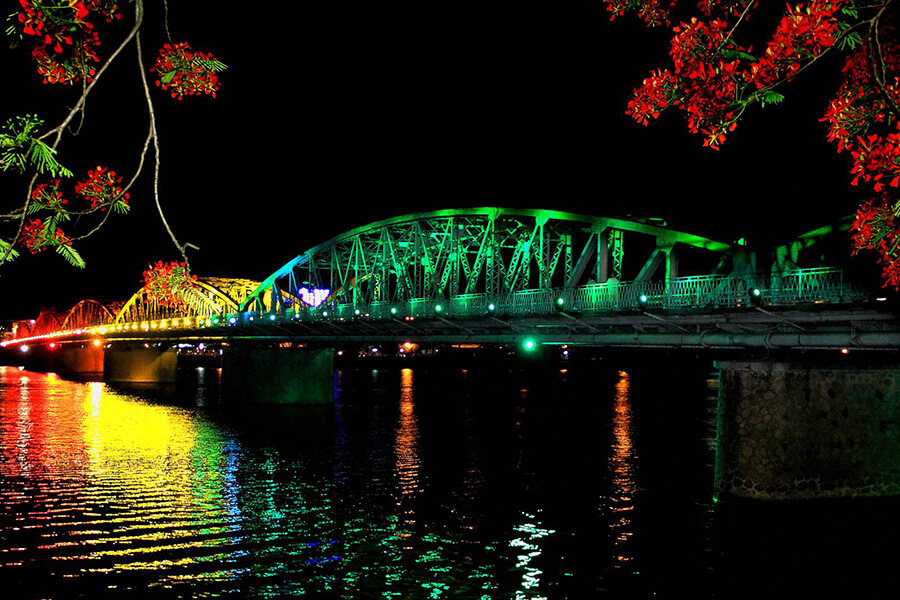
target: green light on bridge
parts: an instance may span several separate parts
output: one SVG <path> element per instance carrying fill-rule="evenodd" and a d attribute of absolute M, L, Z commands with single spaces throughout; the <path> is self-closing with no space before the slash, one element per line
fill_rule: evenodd
<path fill-rule="evenodd" d="M 437 313 L 441 313 L 443 309 L 441 304 L 436 304 L 434 308 L 434 311 Z"/>
<path fill-rule="evenodd" d="M 523 348 L 527 351 L 532 351 L 536 349 L 537 345 L 536 340 L 529 338 L 523 341 Z"/>

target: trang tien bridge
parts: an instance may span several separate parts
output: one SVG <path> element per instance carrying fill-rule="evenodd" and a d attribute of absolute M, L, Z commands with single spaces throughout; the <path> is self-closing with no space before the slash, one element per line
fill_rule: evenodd
<path fill-rule="evenodd" d="M 751 498 L 900 494 L 900 370 L 896 362 L 847 360 L 837 364 L 819 364 L 801 351 L 812 349 L 892 358 L 900 347 L 898 319 L 881 290 L 866 290 L 851 283 L 840 268 L 809 260 L 845 228 L 848 221 L 813 231 L 765 252 L 737 243 L 727 243 L 669 229 L 663 223 L 633 219 L 597 217 L 546 210 L 479 208 L 406 215 L 360 227 L 304 251 L 262 281 L 200 277 L 196 287 L 204 297 L 179 313 L 162 305 L 144 288 L 117 305 L 85 299 L 63 314 L 46 314 L 16 324 L 1 345 L 31 369 L 100 377 L 109 382 L 174 382 L 179 352 L 200 347 L 221 351 L 223 392 L 247 402 L 333 402 L 333 349 L 354 343 L 374 352 L 397 355 L 413 345 L 508 345 L 527 349 L 541 346 L 683 348 L 749 352 L 745 358 L 720 362 L 718 489 Z M 751 349 L 777 351 L 792 358 L 780 361 L 751 358 Z"/>

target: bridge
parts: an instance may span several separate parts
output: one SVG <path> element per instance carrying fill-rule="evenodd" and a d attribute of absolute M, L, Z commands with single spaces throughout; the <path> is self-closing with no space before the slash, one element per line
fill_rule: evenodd
<path fill-rule="evenodd" d="M 900 346 L 896 316 L 878 302 L 882 292 L 864 290 L 847 281 L 841 268 L 818 264 L 803 267 L 803 253 L 816 254 L 816 245 L 847 229 L 848 221 L 808 233 L 764 255 L 742 244 L 721 242 L 667 228 L 663 223 L 637 219 L 597 217 L 549 210 L 474 208 L 406 215 L 356 228 L 303 252 L 259 282 L 244 279 L 200 278 L 195 286 L 208 300 L 178 312 L 162 305 L 143 287 L 122 303 L 105 304 L 87 298 L 64 314 L 46 314 L 16 324 L 2 346 L 75 343 L 90 339 L 121 342 L 194 342 L 257 341 L 337 344 L 344 342 L 380 343 L 567 344 L 717 348 L 896 348 Z"/>
<path fill-rule="evenodd" d="M 0 343 L 6 352 L 29 357 L 28 368 L 100 375 L 105 381 L 174 381 L 180 348 L 215 348 L 221 355 L 222 393 L 244 402 L 333 402 L 334 347 L 356 343 L 381 354 L 402 353 L 407 344 L 515 344 L 527 349 L 545 345 L 730 349 L 781 349 L 795 357 L 790 360 L 753 357 L 717 363 L 721 373 L 716 490 L 749 497 L 782 498 L 900 494 L 900 438 L 895 431 L 900 413 L 900 366 L 851 358 L 836 367 L 794 350 L 881 350 L 857 355 L 897 357 L 900 341 L 897 315 L 883 293 L 859 287 L 840 268 L 819 263 L 820 248 L 849 227 L 848 220 L 801 235 L 788 243 L 765 251 L 669 229 L 659 221 L 588 216 L 549 210 L 480 208 L 407 215 L 359 227 L 304 251 L 262 280 L 199 278 L 195 289 L 204 299 L 179 312 L 164 306 L 145 288 L 119 304 L 84 300 L 64 314 L 46 314 L 15 324 L 9 337 Z"/>

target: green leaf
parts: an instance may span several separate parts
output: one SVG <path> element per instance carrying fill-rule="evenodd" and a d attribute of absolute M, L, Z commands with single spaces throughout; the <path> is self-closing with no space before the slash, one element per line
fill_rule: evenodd
<path fill-rule="evenodd" d="M 40 140 L 32 139 L 27 157 L 41 175 L 48 172 L 53 176 L 61 175 L 67 177 L 72 177 L 72 172 L 59 164 L 55 157 L 56 151 Z"/>
<path fill-rule="evenodd" d="M 112 207 L 115 212 L 119 214 L 126 214 L 130 212 L 130 207 L 124 200 L 119 200 L 114 203 Z"/>
<path fill-rule="evenodd" d="M 11 260 L 17 258 L 20 254 L 14 249 L 10 250 L 10 244 L 4 240 L 0 239 L 0 258 L 6 254 L 9 249 L 9 253 L 7 256 L 7 260 Z"/>
<path fill-rule="evenodd" d="M 756 62 L 756 57 L 742 50 L 734 49 L 724 49 L 721 53 L 725 59 L 741 58 L 749 62 Z"/>
<path fill-rule="evenodd" d="M 167 84 L 171 82 L 174 78 L 177 72 L 176 70 L 172 70 L 165 73 L 160 77 L 161 84 Z"/>
<path fill-rule="evenodd" d="M 84 260 L 80 255 L 73 247 L 63 244 L 56 246 L 56 251 L 66 259 L 72 265 L 79 268 L 83 268 L 87 265 Z"/>
<path fill-rule="evenodd" d="M 854 50 L 862 41 L 861 35 L 856 31 L 853 31 L 841 37 L 838 45 L 840 50 Z"/>
<path fill-rule="evenodd" d="M 201 66 L 208 70 L 216 72 L 220 72 L 225 70 L 228 68 L 226 64 L 214 59 L 213 60 L 196 57 L 192 60 L 192 62 Z"/>
<path fill-rule="evenodd" d="M 762 106 L 764 107 L 768 104 L 777 104 L 781 103 L 784 99 L 783 95 L 777 92 L 770 90 L 766 90 L 763 94 L 760 100 Z"/>

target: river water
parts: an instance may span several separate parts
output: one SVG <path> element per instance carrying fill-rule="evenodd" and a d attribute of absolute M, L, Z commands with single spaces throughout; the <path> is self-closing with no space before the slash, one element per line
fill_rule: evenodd
<path fill-rule="evenodd" d="M 122 389 L 99 383 L 72 382 L 11 367 L 0 367 L 0 594 L 5 600 L 83 598 L 275 598 L 307 595 L 316 598 L 476 599 L 705 598 L 777 597 L 842 590 L 856 594 L 893 586 L 885 597 L 898 597 L 900 506 L 896 500 L 759 504 L 713 500 L 717 379 L 710 365 L 623 364 L 609 358 L 553 366 L 475 364 L 465 369 L 418 362 L 411 367 L 360 362 L 337 371 L 334 406 L 232 408 L 221 404 L 216 369 L 189 369 L 178 386 Z"/>

